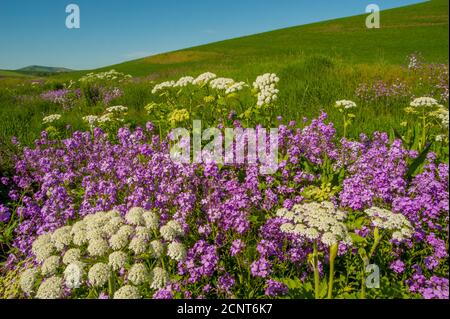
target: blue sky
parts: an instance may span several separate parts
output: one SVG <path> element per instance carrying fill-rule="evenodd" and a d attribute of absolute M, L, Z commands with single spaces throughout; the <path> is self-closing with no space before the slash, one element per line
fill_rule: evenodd
<path fill-rule="evenodd" d="M 105 66 L 150 55 L 236 37 L 297 25 L 364 13 L 368 4 L 375 3 L 384 9 L 422 2 L 421 0 L 341 0 L 337 1 L 321 0 L 121 0 L 0 0 L 0 69 L 15 69 L 30 65 L 42 65 L 66 67 L 76 69 L 87 69 Z M 64 8 L 71 3 L 76 3 L 81 9 L 81 29 L 66 29 L 65 22 L 67 15 Z"/>

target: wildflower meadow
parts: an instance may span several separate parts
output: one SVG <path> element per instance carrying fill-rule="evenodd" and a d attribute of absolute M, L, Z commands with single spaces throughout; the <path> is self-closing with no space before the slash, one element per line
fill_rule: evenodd
<path fill-rule="evenodd" d="M 175 73 L 159 71 L 142 77 L 121 67 L 40 77 L 0 77 L 0 299 L 449 299 L 449 128 L 448 63 L 420 51 L 420 46 L 401 56 L 395 65 L 354 64 L 321 54 L 303 59 L 289 68 L 263 62 L 251 73 L 183 66 Z"/>

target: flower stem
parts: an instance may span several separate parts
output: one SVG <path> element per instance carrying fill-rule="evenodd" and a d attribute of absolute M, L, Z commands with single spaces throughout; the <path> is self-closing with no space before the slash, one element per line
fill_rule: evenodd
<path fill-rule="evenodd" d="M 334 264 L 338 251 L 338 244 L 334 244 L 334 245 L 330 247 L 330 254 L 329 258 L 330 268 L 328 290 L 328 299 L 333 299 L 333 293 L 334 273 Z"/>
<path fill-rule="evenodd" d="M 315 299 L 320 299 L 320 279 L 318 265 L 318 256 L 317 243 L 318 242 L 314 241 L 313 252 L 313 262 L 314 274 L 315 294 Z"/>

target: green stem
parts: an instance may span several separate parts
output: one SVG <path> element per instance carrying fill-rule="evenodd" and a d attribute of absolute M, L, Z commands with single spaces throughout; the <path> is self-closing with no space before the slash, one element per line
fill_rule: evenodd
<path fill-rule="evenodd" d="M 318 254 L 317 243 L 318 242 L 314 241 L 313 252 L 313 262 L 314 274 L 315 294 L 315 299 L 320 299 L 320 279 L 318 265 Z"/>
<path fill-rule="evenodd" d="M 330 247 L 330 254 L 329 258 L 330 266 L 329 280 L 328 289 L 328 299 L 333 299 L 333 293 L 334 273 L 334 263 L 337 256 L 338 250 L 338 244 L 334 244 L 334 245 Z"/>

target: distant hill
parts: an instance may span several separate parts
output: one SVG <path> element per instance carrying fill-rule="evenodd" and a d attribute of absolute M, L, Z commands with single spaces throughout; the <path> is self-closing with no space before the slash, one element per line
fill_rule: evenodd
<path fill-rule="evenodd" d="M 326 56 L 351 64 L 373 64 L 377 63 L 398 65 L 406 63 L 406 56 L 419 51 L 426 61 L 448 63 L 449 7 L 449 0 L 432 0 L 417 4 L 388 10 L 381 12 L 381 29 L 367 29 L 365 23 L 367 14 L 288 28 L 214 43 L 148 57 L 111 66 L 103 67 L 92 71 L 99 72 L 113 69 L 136 76 L 150 76 L 154 79 L 165 79 L 187 74 L 195 75 L 207 71 L 214 72 L 221 75 L 242 78 L 251 78 L 258 74 L 270 71 L 277 72 L 292 64 L 313 56 Z M 57 76 L 60 78 L 74 78 L 91 71 L 78 71 Z"/>
<path fill-rule="evenodd" d="M 15 72 L 24 73 L 24 74 L 43 75 L 48 75 L 64 73 L 73 72 L 73 70 L 67 68 L 59 67 L 52 67 L 42 66 L 32 65 L 34 66 L 29 66 L 19 69 L 15 70 Z"/>

